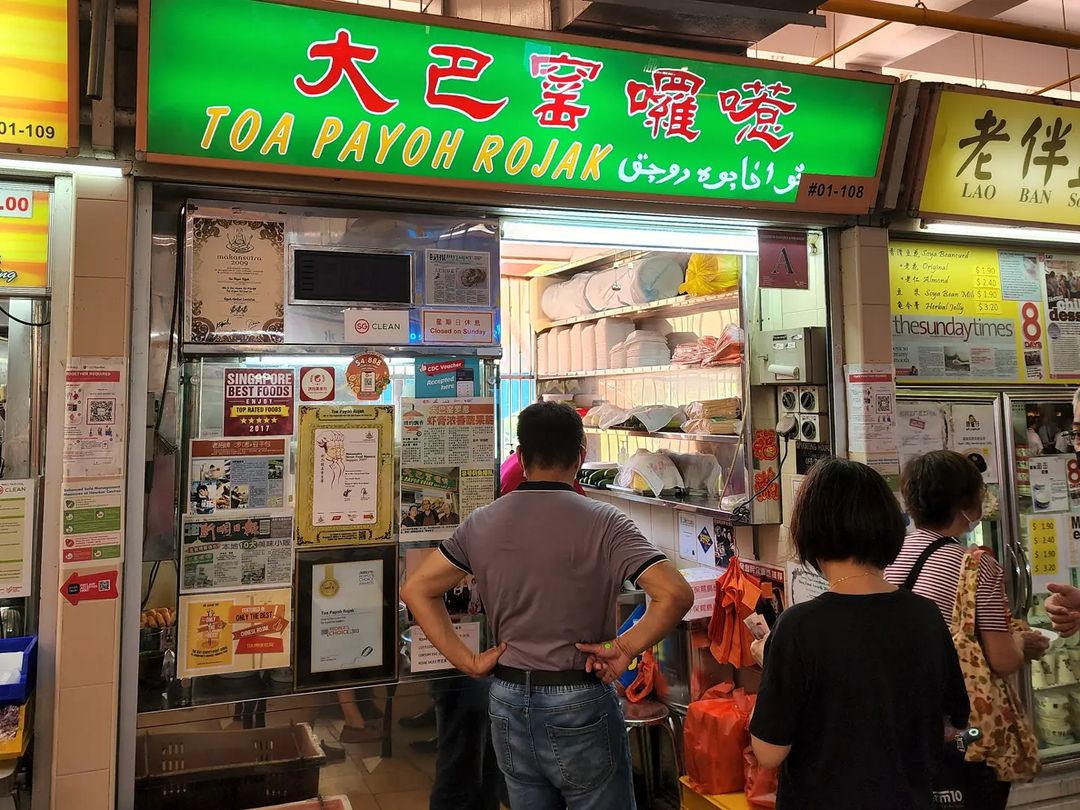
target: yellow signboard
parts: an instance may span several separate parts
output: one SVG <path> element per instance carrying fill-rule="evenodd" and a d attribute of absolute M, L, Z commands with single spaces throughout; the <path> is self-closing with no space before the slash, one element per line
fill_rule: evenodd
<path fill-rule="evenodd" d="M 72 0 L 4 0 L 0 5 L 0 150 L 62 153 L 78 144 L 77 106 L 77 64 L 73 56 L 77 27 L 75 23 L 77 4 Z"/>
<path fill-rule="evenodd" d="M 890 243 L 891 320 L 894 363 L 898 380 L 989 384 L 1080 380 L 1080 256 L 1044 254 L 1021 250 L 998 250 L 990 247 L 913 241 Z"/>
<path fill-rule="evenodd" d="M 48 273 L 48 259 L 50 192 L 17 186 L 0 184 L 0 296 L 5 295 L 7 290 L 16 288 L 21 290 L 45 288 L 49 286 Z"/>
<path fill-rule="evenodd" d="M 1032 224 L 1080 226 L 1080 107 L 1048 101 L 1032 101 L 992 94 L 946 90 L 940 96 L 917 206 L 922 217 L 938 215 L 980 220 L 1000 220 Z"/>

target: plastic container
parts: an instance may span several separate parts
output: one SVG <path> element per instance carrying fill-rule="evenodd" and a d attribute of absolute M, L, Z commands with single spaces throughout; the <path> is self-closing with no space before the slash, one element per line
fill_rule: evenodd
<path fill-rule="evenodd" d="M 37 636 L 31 636 L 0 639 L 0 653 L 23 652 L 22 669 L 18 683 L 0 685 L 0 704 L 13 703 L 24 703 L 33 691 L 36 678 L 37 652 Z"/>
<path fill-rule="evenodd" d="M 33 722 L 32 701 L 19 706 L 18 730 L 14 738 L 0 741 L 0 759 L 17 758 L 25 754 L 32 736 Z"/>
<path fill-rule="evenodd" d="M 240 731 L 147 733 L 138 737 L 136 757 L 136 810 L 247 810 L 318 797 L 320 769 L 327 759 L 308 723 L 296 723 L 292 725 Z"/>

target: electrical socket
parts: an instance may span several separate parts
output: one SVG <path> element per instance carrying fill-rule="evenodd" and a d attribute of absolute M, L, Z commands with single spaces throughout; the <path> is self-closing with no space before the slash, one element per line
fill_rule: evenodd
<path fill-rule="evenodd" d="M 827 412 L 828 408 L 827 389 L 823 386 L 799 386 L 798 391 L 798 412 L 801 414 L 818 414 Z"/>
<path fill-rule="evenodd" d="M 797 414 L 799 411 L 799 386 L 786 385 L 779 387 L 777 397 L 777 406 L 780 414 Z"/>

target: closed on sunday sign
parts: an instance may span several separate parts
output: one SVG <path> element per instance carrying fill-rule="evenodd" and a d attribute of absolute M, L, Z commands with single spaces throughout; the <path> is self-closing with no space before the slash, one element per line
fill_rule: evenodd
<path fill-rule="evenodd" d="M 150 0 L 138 148 L 150 161 L 207 165 L 246 164 L 248 168 L 340 176 L 344 172 L 389 176 L 401 181 L 466 185 L 485 183 L 556 191 L 714 203 L 751 202 L 765 206 L 864 213 L 873 207 L 895 85 L 891 79 L 779 69 L 768 63 L 711 61 L 674 51 L 658 54 L 596 46 L 587 40 L 558 40 L 458 27 L 453 21 L 431 26 L 430 18 L 390 13 L 339 11 L 249 0 Z M 202 80 L 191 82 L 193 64 Z"/>

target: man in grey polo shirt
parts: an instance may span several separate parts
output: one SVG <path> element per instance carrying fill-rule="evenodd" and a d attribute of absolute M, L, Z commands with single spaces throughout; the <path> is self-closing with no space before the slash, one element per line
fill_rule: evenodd
<path fill-rule="evenodd" d="M 437 553 L 430 555 L 402 589 L 402 597 L 429 639 L 454 666 L 474 678 L 494 674 L 490 702 L 492 739 L 514 810 L 629 810 L 635 807 L 629 749 L 619 702 L 610 684 L 624 672 L 632 659 L 668 634 L 691 607 L 694 598 L 687 582 L 626 515 L 610 506 L 577 495 L 571 488 L 586 452 L 581 416 L 566 404 L 542 403 L 525 408 L 518 420 L 519 453 L 527 480 L 514 492 L 471 514 Z M 460 579 L 462 571 L 474 574 L 497 646 L 481 653 L 472 653 L 455 633 L 441 596 Z M 627 579 L 641 586 L 652 599 L 643 618 L 628 632 L 616 638 L 616 599 Z"/>

